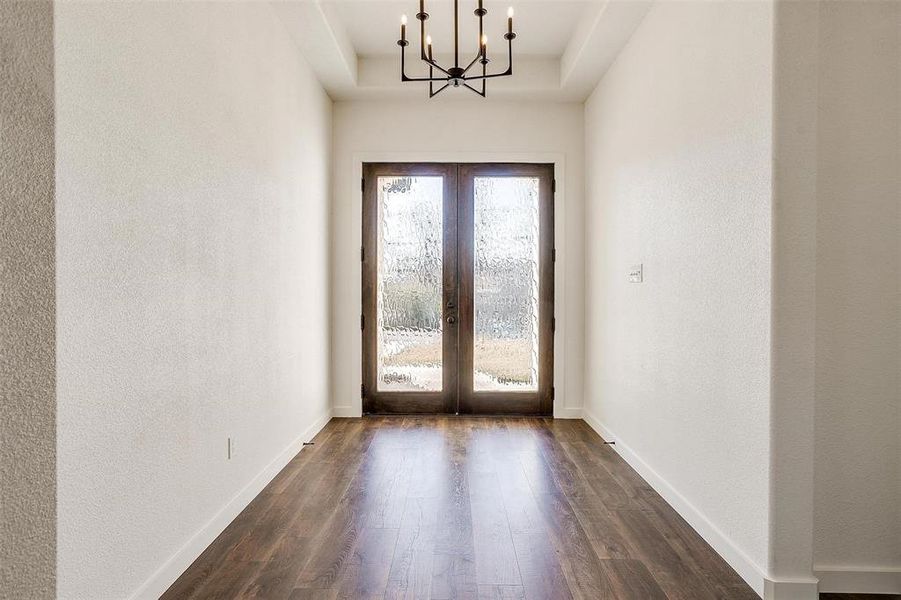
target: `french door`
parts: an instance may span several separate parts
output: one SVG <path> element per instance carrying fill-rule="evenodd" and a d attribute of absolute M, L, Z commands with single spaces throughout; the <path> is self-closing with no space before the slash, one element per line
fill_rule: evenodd
<path fill-rule="evenodd" d="M 553 222 L 553 164 L 512 164 L 366 163 L 363 168 L 363 228 L 362 267 L 363 413 L 552 414 L 553 394 L 554 265 Z"/>

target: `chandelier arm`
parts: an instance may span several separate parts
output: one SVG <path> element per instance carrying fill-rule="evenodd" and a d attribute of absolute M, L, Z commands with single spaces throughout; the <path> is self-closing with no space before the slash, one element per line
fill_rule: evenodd
<path fill-rule="evenodd" d="M 422 58 L 423 62 L 437 69 L 450 77 L 450 73 L 445 68 L 441 67 L 438 63 L 433 60 L 430 60 L 426 58 Z"/>
<path fill-rule="evenodd" d="M 445 89 L 449 87 L 449 84 L 446 84 L 433 93 L 430 90 L 430 95 L 429 97 L 431 98 L 437 95 L 443 91 Z"/>
<path fill-rule="evenodd" d="M 439 82 L 448 80 L 448 77 L 439 76 L 434 78 L 431 68 L 433 66 L 446 73 L 440 66 L 427 61 L 426 61 L 430 66 L 430 77 L 410 77 L 405 74 L 405 52 L 406 44 L 400 44 L 404 40 L 399 40 L 398 44 L 401 48 L 401 82 L 429 82 L 434 81 Z"/>
<path fill-rule="evenodd" d="M 485 59 L 484 48 L 482 43 L 484 34 L 483 21 L 484 15 L 487 14 L 487 10 L 483 8 L 483 0 L 478 0 L 478 7 L 474 12 L 474 13 L 478 19 L 479 26 L 478 43 L 479 49 L 475 57 L 463 71 L 464 76 L 480 59 Z M 483 73 L 484 71 L 484 65 L 488 63 L 483 61 Z"/>
<path fill-rule="evenodd" d="M 465 75 L 479 60 L 482 56 L 481 52 L 479 52 L 476 56 L 463 71 L 463 75 Z"/>
<path fill-rule="evenodd" d="M 401 53 L 401 82 L 409 81 L 405 73 L 405 55 L 406 41 L 402 39 L 397 42 L 400 47 Z"/>
<path fill-rule="evenodd" d="M 468 89 L 472 91 L 482 97 L 485 97 L 485 91 L 483 90 L 481 91 L 473 87 L 466 83 L 462 84 Z M 484 79 L 483 81 L 483 88 L 484 86 Z"/>
<path fill-rule="evenodd" d="M 481 83 L 481 91 L 470 85 L 464 81 L 463 85 L 469 89 L 483 98 L 487 97 L 486 96 L 486 80 L 482 78 Z M 487 61 L 482 62 L 482 71 L 483 75 L 486 74 L 487 68 Z"/>
<path fill-rule="evenodd" d="M 486 84 L 486 80 L 482 78 L 482 98 L 486 97 L 487 93 Z M 482 65 L 482 72 L 484 76 L 487 72 L 487 62 L 483 62 Z"/>
<path fill-rule="evenodd" d="M 513 73 L 510 70 L 498 73 L 490 73 L 483 75 L 478 75 L 468 76 L 464 78 L 467 81 L 476 81 L 504 77 L 509 76 Z"/>
<path fill-rule="evenodd" d="M 508 66 L 505 71 L 498 73 L 485 73 L 483 69 L 483 75 L 470 76 L 465 78 L 467 80 L 482 80 L 512 75 L 513 71 L 512 66 L 512 37 L 507 40 L 509 44 L 508 53 Z"/>
<path fill-rule="evenodd" d="M 441 76 L 435 77 L 407 77 L 401 80 L 407 82 L 448 82 L 450 78 Z"/>

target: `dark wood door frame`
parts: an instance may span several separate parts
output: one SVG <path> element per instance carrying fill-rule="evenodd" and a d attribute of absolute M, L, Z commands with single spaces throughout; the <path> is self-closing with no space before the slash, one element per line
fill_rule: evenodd
<path fill-rule="evenodd" d="M 554 165 L 550 164 L 523 164 L 474 163 L 459 165 L 458 174 L 458 259 L 460 266 L 459 289 L 460 305 L 459 414 L 514 414 L 551 415 L 553 406 L 554 243 L 553 198 Z M 539 349 L 538 390 L 533 392 L 509 392 L 473 391 L 474 291 L 474 203 L 474 181 L 475 177 L 536 177 L 539 181 Z"/>
<path fill-rule="evenodd" d="M 457 166 L 452 164 L 428 163 L 365 163 L 363 167 L 363 181 L 370 184 L 363 187 L 362 299 L 363 381 L 361 391 L 364 413 L 383 414 L 442 413 L 455 414 L 458 401 L 457 327 Z M 444 327 L 442 354 L 443 368 L 443 383 L 441 392 L 413 392 L 379 391 L 377 383 L 377 333 L 378 225 L 378 192 L 376 183 L 378 176 L 443 176 L 443 231 L 442 316 Z"/>
<path fill-rule="evenodd" d="M 364 414 L 496 414 L 551 415 L 553 411 L 554 265 L 554 165 L 525 163 L 363 163 L 362 297 L 363 303 L 361 316 L 363 381 L 361 392 Z M 443 217 L 444 221 L 443 244 L 443 385 L 441 392 L 414 392 L 378 391 L 377 362 L 378 192 L 376 181 L 379 176 L 440 176 L 444 178 Z M 538 390 L 531 392 L 473 392 L 473 340 L 474 332 L 473 293 L 474 229 L 473 180 L 477 177 L 537 177 L 539 181 L 539 357 Z"/>

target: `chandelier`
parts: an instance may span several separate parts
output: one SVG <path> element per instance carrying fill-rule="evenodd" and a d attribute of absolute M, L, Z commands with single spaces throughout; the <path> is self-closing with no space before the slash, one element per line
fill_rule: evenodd
<path fill-rule="evenodd" d="M 488 63 L 487 36 L 483 31 L 483 19 L 488 11 L 483 6 L 483 0 L 478 0 L 478 8 L 473 12 L 479 22 L 478 50 L 476 56 L 463 68 L 460 64 L 459 37 L 459 11 L 458 0 L 454 0 L 454 65 L 446 68 L 437 63 L 433 58 L 431 36 L 426 34 L 425 22 L 430 16 L 425 11 L 424 0 L 419 0 L 419 11 L 415 16 L 420 22 L 420 57 L 428 66 L 429 77 L 407 77 L 405 70 L 405 50 L 409 43 L 406 37 L 407 16 L 401 16 L 401 37 L 397 42 L 401 49 L 401 82 L 429 82 L 429 97 L 431 98 L 450 86 L 457 87 L 464 87 L 483 97 L 486 97 L 486 81 L 491 78 L 503 77 L 512 75 L 512 40 L 517 36 L 513 31 L 513 9 L 509 7 L 507 15 L 507 33 L 503 36 L 508 45 L 508 65 L 506 71 L 495 73 L 488 73 Z M 472 69 L 478 64 L 480 68 Z"/>

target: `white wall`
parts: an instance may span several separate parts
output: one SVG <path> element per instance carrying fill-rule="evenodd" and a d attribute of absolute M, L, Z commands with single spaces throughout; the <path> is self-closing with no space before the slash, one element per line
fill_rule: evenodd
<path fill-rule="evenodd" d="M 267 3 L 152 3 L 56 3 L 57 142 L 59 598 L 121 599 L 137 591 L 143 597 L 156 597 L 287 460 L 328 414 L 328 300 L 327 249 L 331 104 Z M 236 457 L 226 460 L 226 436 L 237 438 Z"/>
<path fill-rule="evenodd" d="M 557 183 L 555 239 L 557 250 L 556 294 L 555 377 L 556 392 L 554 414 L 559 417 L 580 417 L 582 404 L 583 288 L 583 113 L 581 104 L 537 102 L 510 102 L 482 100 L 465 90 L 447 90 L 444 97 L 406 102 L 360 102 L 336 103 L 334 111 L 334 146 L 331 265 L 333 306 L 332 323 L 332 402 L 337 415 L 360 415 L 361 347 L 359 320 L 361 305 L 361 284 L 359 254 L 361 243 L 361 165 L 363 161 L 534 162 L 557 162 Z"/>
<path fill-rule="evenodd" d="M 773 27 L 771 3 L 663 2 L 655 4 L 586 104 L 586 419 L 617 444 L 617 448 L 755 588 L 761 593 L 768 555 L 768 481 L 769 459 L 771 160 Z M 644 264 L 644 284 L 627 283 L 627 271 L 634 264 Z"/>
<path fill-rule="evenodd" d="M 899 330 L 901 326 L 901 297 L 899 293 L 901 226 L 901 74 L 901 3 L 889 2 L 831 2 L 820 5 L 818 167 L 817 174 L 816 351 L 815 567 L 828 590 L 840 591 L 843 584 L 861 578 L 846 571 L 862 570 L 870 573 L 866 591 L 901 592 L 901 389 L 899 385 Z"/>

